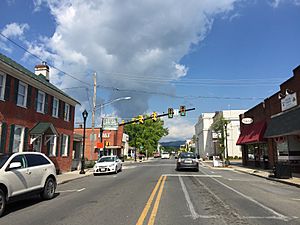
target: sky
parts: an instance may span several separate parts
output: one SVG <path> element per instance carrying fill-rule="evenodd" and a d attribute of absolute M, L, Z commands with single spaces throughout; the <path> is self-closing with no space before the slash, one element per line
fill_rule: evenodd
<path fill-rule="evenodd" d="M 293 75 L 292 70 L 300 64 L 300 0 L 191 0 L 187 1 L 175 0 L 87 0 L 83 1 L 77 0 L 2 0 L 0 4 L 0 52 L 32 71 L 36 64 L 46 61 L 50 67 L 50 82 L 56 85 L 82 104 L 76 107 L 76 124 L 82 122 L 81 112 L 86 108 L 91 115 L 93 88 L 93 73 L 97 75 L 97 105 L 106 104 L 102 109 L 96 111 L 96 124 L 100 124 L 100 116 L 116 116 L 121 119 L 128 120 L 141 114 L 150 114 L 154 111 L 160 113 L 166 112 L 170 107 L 177 109 L 182 105 L 196 110 L 188 112 L 185 117 L 177 117 L 172 119 L 164 118 L 165 125 L 169 130 L 169 134 L 161 141 L 182 140 L 191 138 L 195 131 L 194 127 L 201 113 L 225 110 L 248 110 L 279 90 L 279 85 Z M 132 98 L 108 104 L 112 100 L 127 96 Z M 90 115 L 87 126 L 91 125 Z"/>

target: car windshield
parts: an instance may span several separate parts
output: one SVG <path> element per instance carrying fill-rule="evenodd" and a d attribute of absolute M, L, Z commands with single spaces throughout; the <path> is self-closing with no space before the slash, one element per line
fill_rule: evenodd
<path fill-rule="evenodd" d="M 10 156 L 11 155 L 0 155 L 0 170 L 6 162 Z"/>
<path fill-rule="evenodd" d="M 193 153 L 181 153 L 180 156 L 180 158 L 190 158 L 195 159 L 196 157 L 197 156 Z"/>
<path fill-rule="evenodd" d="M 101 158 L 97 161 L 100 162 L 114 162 L 115 161 L 115 157 L 104 157 L 102 158 Z"/>

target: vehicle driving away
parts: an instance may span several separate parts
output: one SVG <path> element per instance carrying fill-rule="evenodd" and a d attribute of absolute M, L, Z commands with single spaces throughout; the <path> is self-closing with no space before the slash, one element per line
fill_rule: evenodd
<path fill-rule="evenodd" d="M 199 160 L 195 153 L 191 152 L 181 152 L 178 157 L 176 164 L 176 170 L 178 171 L 182 169 L 190 169 L 194 170 L 198 172 L 199 170 Z"/>
<path fill-rule="evenodd" d="M 46 200 L 50 199 L 54 197 L 57 184 L 56 179 L 56 170 L 54 165 L 50 159 L 42 153 L 32 152 L 21 152 L 23 153 L 3 154 L 0 155 L 0 217 L 4 213 L 7 202 L 8 202 L 13 198 L 15 199 L 24 195 L 33 194 L 39 193 L 42 198 Z"/>
<path fill-rule="evenodd" d="M 170 159 L 170 154 L 168 152 L 165 152 L 161 153 L 161 159 Z"/>
<path fill-rule="evenodd" d="M 93 170 L 94 170 L 93 174 L 96 175 L 104 173 L 116 173 L 116 174 L 120 171 L 122 171 L 122 163 L 120 159 L 116 156 L 103 156 L 98 160 L 94 166 Z"/>

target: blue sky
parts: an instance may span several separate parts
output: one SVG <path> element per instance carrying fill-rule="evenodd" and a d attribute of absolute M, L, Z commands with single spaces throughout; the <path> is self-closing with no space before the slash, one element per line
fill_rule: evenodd
<path fill-rule="evenodd" d="M 0 29 L 1 33 L 52 65 L 83 81 L 79 82 L 67 75 L 62 74 L 54 69 L 51 70 L 51 81 L 81 102 L 82 106 L 78 107 L 76 120 L 81 121 L 80 112 L 85 108 L 90 109 L 92 90 L 92 73 L 96 72 L 99 85 L 97 89 L 97 103 L 103 103 L 122 96 L 132 96 L 131 100 L 119 102 L 106 107 L 101 114 L 114 115 L 127 119 L 135 115 L 154 112 L 166 112 L 168 107 L 178 108 L 180 104 L 197 108 L 185 117 L 164 120 L 171 134 L 163 140 L 186 139 L 194 134 L 194 125 L 201 113 L 229 109 L 249 109 L 278 90 L 280 84 L 292 75 L 292 70 L 300 64 L 300 21 L 300 0 L 202 0 L 192 0 L 187 3 L 177 0 L 156 1 L 152 0 L 139 1 L 135 0 L 127 1 L 69 1 L 44 0 L 26 1 L 8 0 L 0 2 Z M 0 36 L 0 52 L 10 57 L 30 70 L 40 61 Z"/>

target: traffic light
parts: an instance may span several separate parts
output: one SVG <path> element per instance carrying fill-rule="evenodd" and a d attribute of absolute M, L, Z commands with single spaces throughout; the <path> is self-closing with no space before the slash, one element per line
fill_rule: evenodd
<path fill-rule="evenodd" d="M 143 115 L 139 115 L 138 118 L 140 124 L 143 124 L 144 122 L 144 120 Z"/>
<path fill-rule="evenodd" d="M 168 108 L 168 118 L 173 118 L 174 111 L 173 108 Z"/>
<path fill-rule="evenodd" d="M 181 116 L 186 116 L 186 107 L 184 106 L 180 106 L 180 111 L 179 109 L 180 115 Z"/>
<path fill-rule="evenodd" d="M 153 112 L 151 118 L 152 116 L 152 119 L 154 122 L 157 121 L 157 113 L 155 112 Z"/>

